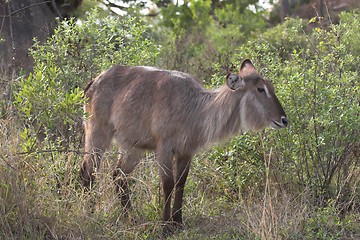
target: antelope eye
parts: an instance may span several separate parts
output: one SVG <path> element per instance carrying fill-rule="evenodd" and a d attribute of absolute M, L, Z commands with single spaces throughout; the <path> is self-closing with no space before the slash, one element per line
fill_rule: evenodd
<path fill-rule="evenodd" d="M 257 88 L 257 89 L 260 93 L 264 93 L 265 91 L 265 89 L 263 88 Z"/>

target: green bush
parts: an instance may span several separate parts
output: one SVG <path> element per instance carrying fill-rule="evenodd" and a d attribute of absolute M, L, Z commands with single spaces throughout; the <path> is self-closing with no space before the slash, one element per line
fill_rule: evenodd
<path fill-rule="evenodd" d="M 265 151 L 268 155 L 272 151 L 272 161 L 273 173 L 277 179 L 282 179 L 285 184 L 299 187 L 304 190 L 310 190 L 310 202 L 319 205 L 326 205 L 327 199 L 337 199 L 339 206 L 345 207 L 344 201 L 359 201 L 359 195 L 355 194 L 360 185 L 357 176 L 359 169 L 357 158 L 360 134 L 359 111 L 360 113 L 359 98 L 360 94 L 359 77 L 360 52 L 358 46 L 359 39 L 353 36 L 360 31 L 359 12 L 340 14 L 341 21 L 340 25 L 330 25 L 327 29 L 317 28 L 313 29 L 311 33 L 305 33 L 302 21 L 293 19 L 265 32 L 239 49 L 235 59 L 252 58 L 263 74 L 274 83 L 277 94 L 287 113 L 290 124 L 288 128 L 280 131 L 267 131 L 266 137 L 259 137 L 253 141 L 247 142 L 240 139 L 237 145 L 232 144 L 238 152 L 252 147 L 248 144 L 260 146 L 264 143 L 262 148 L 257 148 L 258 155 Z M 242 174 L 248 174 L 235 166 L 233 172 L 238 171 Z M 222 158 L 227 159 L 226 153 L 219 153 Z"/>
<path fill-rule="evenodd" d="M 95 11 L 83 22 L 68 21 L 60 23 L 56 34 L 43 45 L 36 43 L 31 53 L 35 62 L 34 72 L 18 82 L 15 100 L 22 126 L 21 130 L 13 119 L 1 119 L 0 140 L 0 203 L 0 238 L 12 239 L 61 238 L 94 238 L 157 239 L 161 230 L 161 223 L 156 221 L 159 217 L 161 197 L 156 165 L 151 161 L 144 161 L 133 174 L 131 180 L 135 210 L 131 216 L 140 222 L 128 224 L 113 188 L 111 173 L 113 165 L 104 160 L 104 172 L 99 172 L 99 186 L 88 195 L 77 189 L 77 167 L 82 148 L 81 122 L 84 118 L 82 86 L 102 70 L 116 63 L 133 65 L 146 64 L 174 68 L 180 70 L 193 69 L 212 77 L 207 83 L 213 87 L 224 83 L 223 64 L 231 60 L 238 65 L 243 58 L 251 58 L 260 72 L 274 83 L 277 94 L 287 113 L 290 123 L 289 127 L 278 131 L 266 130 L 257 134 L 245 134 L 194 159 L 186 188 L 184 211 L 185 230 L 172 238 L 179 239 L 212 238 L 221 239 L 338 239 L 343 237 L 358 238 L 359 234 L 359 138 L 359 90 L 360 41 L 358 37 L 360 22 L 359 12 L 341 14 L 340 25 L 332 25 L 325 29 L 317 28 L 308 33 L 303 31 L 306 23 L 300 20 L 289 20 L 281 25 L 258 34 L 254 38 L 232 31 L 234 26 L 222 29 L 227 35 L 218 34 L 215 39 L 208 39 L 205 46 L 200 43 L 187 47 L 196 36 L 174 40 L 178 37 L 171 33 L 161 50 L 162 58 L 157 60 L 160 49 L 150 37 L 148 29 L 135 19 L 102 18 Z M 237 43 L 248 41 L 231 56 L 236 44 L 230 41 L 234 36 Z M 114 154 L 106 154 L 105 158 L 115 158 Z"/>
<path fill-rule="evenodd" d="M 260 224 L 254 224 L 250 231 L 257 236 L 266 239 L 337 239 L 348 236 L 358 237 L 358 213 L 360 204 L 359 153 L 360 125 L 359 121 L 360 101 L 359 69 L 360 59 L 359 39 L 355 35 L 360 32 L 360 19 L 359 12 L 340 14 L 340 25 L 331 25 L 325 28 L 318 27 L 307 33 L 305 21 L 297 19 L 290 19 L 278 26 L 266 31 L 239 48 L 232 61 L 238 62 L 245 58 L 250 58 L 261 73 L 273 82 L 278 96 L 287 114 L 290 123 L 288 128 L 277 131 L 269 130 L 255 134 L 245 134 L 223 145 L 214 148 L 193 162 L 193 169 L 194 178 L 190 178 L 188 188 L 194 193 L 192 197 L 196 198 L 200 192 L 204 192 L 218 203 L 222 201 L 243 205 L 248 200 L 250 206 L 256 206 L 260 198 Z M 211 85 L 221 85 L 224 77 L 215 75 L 211 80 Z M 253 217 L 258 208 L 254 208 L 248 212 L 250 221 L 254 221 Z M 269 230 L 261 225 L 268 215 Z M 268 235 L 262 235 L 266 230 Z M 201 193 L 197 198 L 202 199 Z"/>
<path fill-rule="evenodd" d="M 43 45 L 36 41 L 30 52 L 34 60 L 34 70 L 29 76 L 22 78 L 18 85 L 18 90 L 15 95 L 15 103 L 25 124 L 25 129 L 21 137 L 28 140 L 24 145 L 24 151 L 29 151 L 37 145 L 32 142 L 35 136 L 40 140 L 48 139 L 57 141 L 68 147 L 70 143 L 78 144 L 74 147 L 81 147 L 78 142 L 81 138 L 81 123 L 84 116 L 82 106 L 84 101 L 82 89 L 87 82 L 104 70 L 115 64 L 130 65 L 154 65 L 160 49 L 149 37 L 148 28 L 137 19 L 128 17 L 117 18 L 113 17 L 101 17 L 97 10 L 93 10 L 85 20 L 77 22 L 73 20 L 60 22 L 53 35 Z"/>
<path fill-rule="evenodd" d="M 114 234 L 110 231 L 104 231 L 106 224 L 115 222 L 122 210 L 116 211 L 119 205 L 116 197 L 111 195 L 113 184 L 102 184 L 109 189 L 103 190 L 107 206 L 114 205 L 111 212 L 100 212 L 93 217 L 86 216 L 92 198 L 78 189 L 78 162 L 82 155 L 82 122 L 85 117 L 82 106 L 84 102 L 82 89 L 86 83 L 104 70 L 115 64 L 132 65 L 156 65 L 158 53 L 162 49 L 151 39 L 149 29 L 138 19 L 127 17 L 120 19 L 113 17 L 103 17 L 96 11 L 92 11 L 85 20 L 79 21 L 72 20 L 60 22 L 53 35 L 43 45 L 36 41 L 30 52 L 34 60 L 33 72 L 19 80 L 16 85 L 14 95 L 14 104 L 17 110 L 14 114 L 18 119 L 0 120 L 0 145 L 5 146 L 0 149 L 0 202 L 1 208 L 0 239 L 41 239 L 59 235 L 74 239 L 76 235 L 85 238 L 95 232 L 109 238 Z M 81 229 L 73 226 L 79 226 L 81 222 Z"/>
<path fill-rule="evenodd" d="M 255 32 L 264 30 L 268 25 L 263 17 L 264 11 L 260 11 L 257 0 L 212 2 L 207 0 L 196 1 L 192 0 L 184 3 L 169 4 L 167 8 L 162 9 L 162 19 L 159 23 L 161 34 L 167 38 L 159 41 L 163 42 L 164 48 L 162 55 L 162 67 L 167 68 L 174 69 L 187 72 L 195 75 L 209 84 L 212 76 L 216 74 L 225 75 L 233 66 L 230 60 L 236 49 L 251 38 Z M 251 6 L 257 8 L 256 12 L 249 9 Z"/>

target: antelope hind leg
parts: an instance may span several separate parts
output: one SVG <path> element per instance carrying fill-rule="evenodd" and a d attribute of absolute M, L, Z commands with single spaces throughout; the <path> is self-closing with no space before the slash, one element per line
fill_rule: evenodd
<path fill-rule="evenodd" d="M 89 189 L 94 181 L 95 177 L 94 176 L 94 172 L 99 169 L 103 153 L 108 147 L 110 143 L 112 138 L 113 132 L 110 127 L 106 124 L 98 123 L 95 120 L 97 119 L 89 119 L 85 126 L 85 152 L 84 159 L 81 165 L 80 172 L 80 178 L 82 186 L 86 189 Z"/>
<path fill-rule="evenodd" d="M 124 155 L 119 158 L 116 169 L 114 171 L 113 176 L 114 184 L 115 182 L 116 191 L 119 195 L 121 202 L 122 206 L 126 209 L 125 210 L 126 215 L 128 211 L 132 209 L 131 203 L 130 200 L 128 181 L 128 176 L 138 164 L 140 160 L 142 153 L 141 151 L 134 149 L 132 149 L 127 151 Z"/>

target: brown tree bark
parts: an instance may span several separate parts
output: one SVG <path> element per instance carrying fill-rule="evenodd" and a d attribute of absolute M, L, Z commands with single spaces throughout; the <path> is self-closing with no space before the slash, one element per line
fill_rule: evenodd
<path fill-rule="evenodd" d="M 63 0 L 0 0 L 0 73 L 9 73 L 23 69 L 30 71 L 32 67 L 32 59 L 29 57 L 28 50 L 34 42 L 33 39 L 36 38 L 41 42 L 45 41 L 52 33 L 56 25 L 56 17 L 62 18 L 65 14 L 66 17 L 70 11 L 79 6 L 82 0 L 75 0 L 73 5 L 64 4 Z"/>
<path fill-rule="evenodd" d="M 287 17 L 290 16 L 291 12 L 290 14 L 290 7 L 289 0 L 282 0 L 280 1 L 281 11 L 281 20 L 283 20 Z"/>

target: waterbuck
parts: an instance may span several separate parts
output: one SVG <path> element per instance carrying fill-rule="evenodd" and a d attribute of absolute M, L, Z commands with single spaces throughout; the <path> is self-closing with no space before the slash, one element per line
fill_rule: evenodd
<path fill-rule="evenodd" d="M 124 153 L 118 161 L 113 177 L 123 205 L 126 209 L 131 209 L 128 186 L 126 178 L 133 170 L 146 150 L 156 150 L 156 161 L 159 167 L 159 172 L 162 185 L 164 206 L 163 204 L 162 220 L 166 223 L 164 231 L 169 231 L 173 226 L 182 227 L 182 206 L 184 186 L 187 178 L 191 159 L 201 148 L 239 134 L 243 131 L 257 131 L 269 126 L 275 129 L 286 127 L 287 123 L 286 115 L 274 92 L 273 85 L 257 72 L 251 61 L 247 59 L 242 63 L 239 74 L 229 73 L 225 79 L 225 85 L 215 90 L 207 90 L 193 77 L 185 73 L 140 66 L 114 66 L 101 74 L 86 86 L 85 95 L 88 101 L 85 107 L 89 117 L 85 123 L 85 154 L 80 173 L 83 186 L 87 189 L 93 182 L 95 169 L 99 167 L 102 154 L 109 146 L 113 137 Z M 171 197 L 174 193 L 174 202 L 171 210 Z"/>

